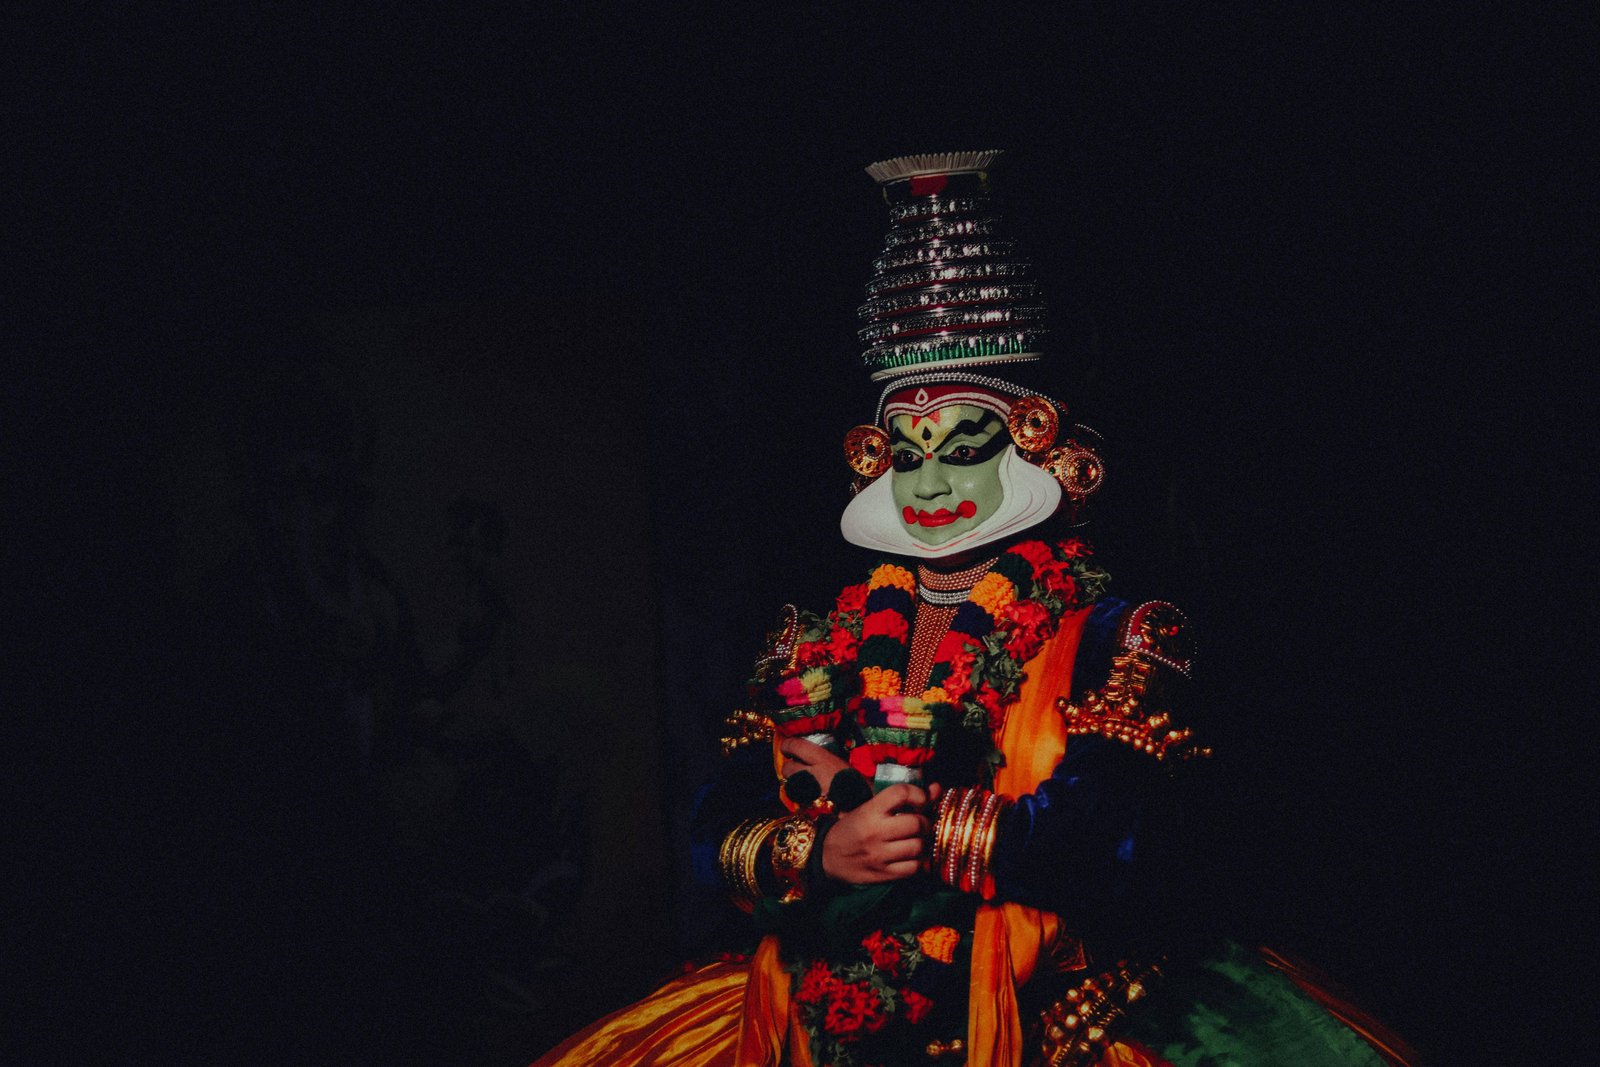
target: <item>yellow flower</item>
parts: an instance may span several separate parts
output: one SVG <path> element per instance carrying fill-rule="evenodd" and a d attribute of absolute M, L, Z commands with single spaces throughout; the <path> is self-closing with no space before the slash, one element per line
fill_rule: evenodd
<path fill-rule="evenodd" d="M 976 603 L 996 619 L 1000 618 L 1004 609 L 1016 600 L 1016 591 L 1012 582 L 1002 574 L 991 571 L 978 581 L 969 594 L 969 599 Z"/>
<path fill-rule="evenodd" d="M 860 674 L 863 696 L 872 699 L 880 699 L 886 696 L 896 695 L 900 692 L 901 678 L 896 671 L 869 665 L 861 670 Z"/>
<path fill-rule="evenodd" d="M 950 699 L 946 690 L 941 687 L 933 687 L 924 691 L 921 695 L 920 699 L 926 705 L 949 703 Z"/>
<path fill-rule="evenodd" d="M 896 587 L 914 595 L 916 588 L 915 578 L 908 569 L 892 564 L 885 563 L 875 568 L 869 580 L 869 590 L 887 587 Z"/>
<path fill-rule="evenodd" d="M 924 956 L 947 964 L 952 962 L 955 948 L 961 937 L 955 929 L 948 927 L 934 927 L 923 931 L 917 935 L 919 946 Z"/>

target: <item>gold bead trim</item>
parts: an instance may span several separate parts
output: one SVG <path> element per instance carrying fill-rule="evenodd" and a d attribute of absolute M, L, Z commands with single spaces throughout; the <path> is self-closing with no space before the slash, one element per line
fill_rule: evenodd
<path fill-rule="evenodd" d="M 1161 963 L 1136 965 L 1121 960 L 1111 970 L 1081 982 L 1041 1014 L 1033 1043 L 1038 1057 L 1030 1062 L 1041 1067 L 1085 1067 L 1099 1062 L 1112 1040 L 1109 1029 L 1126 1014 L 1129 1007 L 1146 995 L 1148 985 L 1161 977 Z"/>
<path fill-rule="evenodd" d="M 1143 653 L 1129 650 L 1113 657 L 1111 673 L 1100 690 L 1088 693 L 1077 703 L 1064 696 L 1057 699 L 1056 708 L 1064 717 L 1068 736 L 1098 735 L 1129 745 L 1159 760 L 1185 760 L 1212 755 L 1212 748 L 1198 746 L 1193 740 L 1193 731 L 1186 728 L 1173 728 L 1170 714 L 1163 712 L 1148 714 L 1140 707 L 1155 663 Z"/>

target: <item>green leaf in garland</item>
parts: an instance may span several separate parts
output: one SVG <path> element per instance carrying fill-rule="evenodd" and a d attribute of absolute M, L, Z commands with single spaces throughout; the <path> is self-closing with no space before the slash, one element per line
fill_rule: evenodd
<path fill-rule="evenodd" d="M 799 643 L 812 643 L 826 640 L 829 635 L 830 629 L 828 622 L 824 619 L 811 612 L 802 610 L 799 615 L 801 625 Z"/>
<path fill-rule="evenodd" d="M 1103 597 L 1111 579 L 1108 572 L 1091 564 L 1086 559 L 1074 560 L 1069 568 L 1069 572 L 1077 585 L 1078 594 L 1075 601 L 1081 606 L 1092 603 Z"/>
<path fill-rule="evenodd" d="M 876 973 L 870 963 L 856 962 L 845 966 L 838 971 L 840 978 L 848 982 L 854 982 L 867 981 L 874 977 Z"/>

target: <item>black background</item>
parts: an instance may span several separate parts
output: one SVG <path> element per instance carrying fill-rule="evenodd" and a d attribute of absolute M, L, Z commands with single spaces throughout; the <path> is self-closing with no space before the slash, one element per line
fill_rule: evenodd
<path fill-rule="evenodd" d="M 1168 595 L 1200 621 L 1208 729 L 1233 782 L 1218 821 L 1230 927 L 1310 957 L 1439 1062 L 1495 1062 L 1575 1027 L 1565 917 L 1583 900 L 1585 691 L 1571 689 L 1595 565 L 1573 515 L 1589 491 L 1577 286 L 1595 264 L 1572 237 L 1594 211 L 1577 175 L 1590 20 L 1492 7 L 1271 11 L 1096 5 L 1024 12 L 926 6 L 699 15 L 666 8 L 468 8 L 420 14 L 275 5 L 237 12 L 85 8 L 47 22 L 12 19 L 7 210 L 16 347 L 6 423 L 20 521 L 7 546 L 19 679 L 9 717 L 21 856 L 12 877 L 31 954 L 13 1031 L 23 1061 L 192 1059 L 469 1058 L 408 1044 L 428 994 L 391 995 L 388 964 L 310 962 L 332 900 L 358 899 L 366 923 L 401 922 L 359 828 L 360 789 L 316 707 L 297 707 L 294 727 L 192 732 L 219 700 L 247 710 L 291 662 L 254 654 L 261 626 L 183 561 L 212 486 L 187 449 L 196 424 L 273 415 L 271 382 L 328 361 L 329 336 L 407 334 L 478 316 L 492 341 L 456 367 L 505 379 L 542 424 L 521 486 L 552 505 L 521 545 L 614 575 L 590 529 L 618 525 L 641 579 L 618 600 L 649 620 L 655 781 L 625 780 L 670 854 L 693 783 L 710 769 L 712 732 L 778 603 L 822 604 L 864 564 L 835 534 L 844 478 L 836 443 L 875 399 L 855 361 L 854 310 L 886 217 L 862 165 L 899 153 L 991 146 L 1009 150 L 995 180 L 1051 299 L 1060 393 L 1110 440 L 1113 477 L 1097 530 L 1122 591 Z M 557 1034 L 649 986 L 687 945 L 665 936 L 634 959 L 604 959 L 613 984 L 541 1025 Z M 378 445 L 471 434 L 461 411 L 420 424 L 379 420 Z M 313 872 L 305 901 L 262 918 L 268 895 L 223 886 L 307 884 L 286 868 Z M 671 931 L 681 893 L 640 907 Z M 289 771 L 216 772 L 261 766 L 265 745 Z M 586 890 L 637 903 L 632 885 Z"/>

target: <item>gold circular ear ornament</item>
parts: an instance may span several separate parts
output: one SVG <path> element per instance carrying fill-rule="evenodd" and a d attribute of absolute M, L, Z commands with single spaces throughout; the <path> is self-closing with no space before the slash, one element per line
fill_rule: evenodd
<path fill-rule="evenodd" d="M 891 451 L 888 434 L 881 428 L 869 425 L 861 425 L 853 428 L 845 434 L 844 447 L 847 461 L 852 470 L 863 478 L 874 479 L 886 472 L 891 466 Z"/>
<path fill-rule="evenodd" d="M 1061 485 L 1067 496 L 1074 502 L 1082 502 L 1099 489 L 1105 478 L 1105 465 L 1097 453 L 1069 439 L 1063 447 L 1052 449 L 1040 464 L 1041 468 L 1051 474 Z"/>
<path fill-rule="evenodd" d="M 1007 426 L 1013 441 L 1019 451 L 1029 454 L 1044 453 L 1054 445 L 1060 428 L 1060 419 L 1055 405 L 1045 397 L 1035 395 L 1022 398 L 1012 404 L 1007 420 Z"/>

